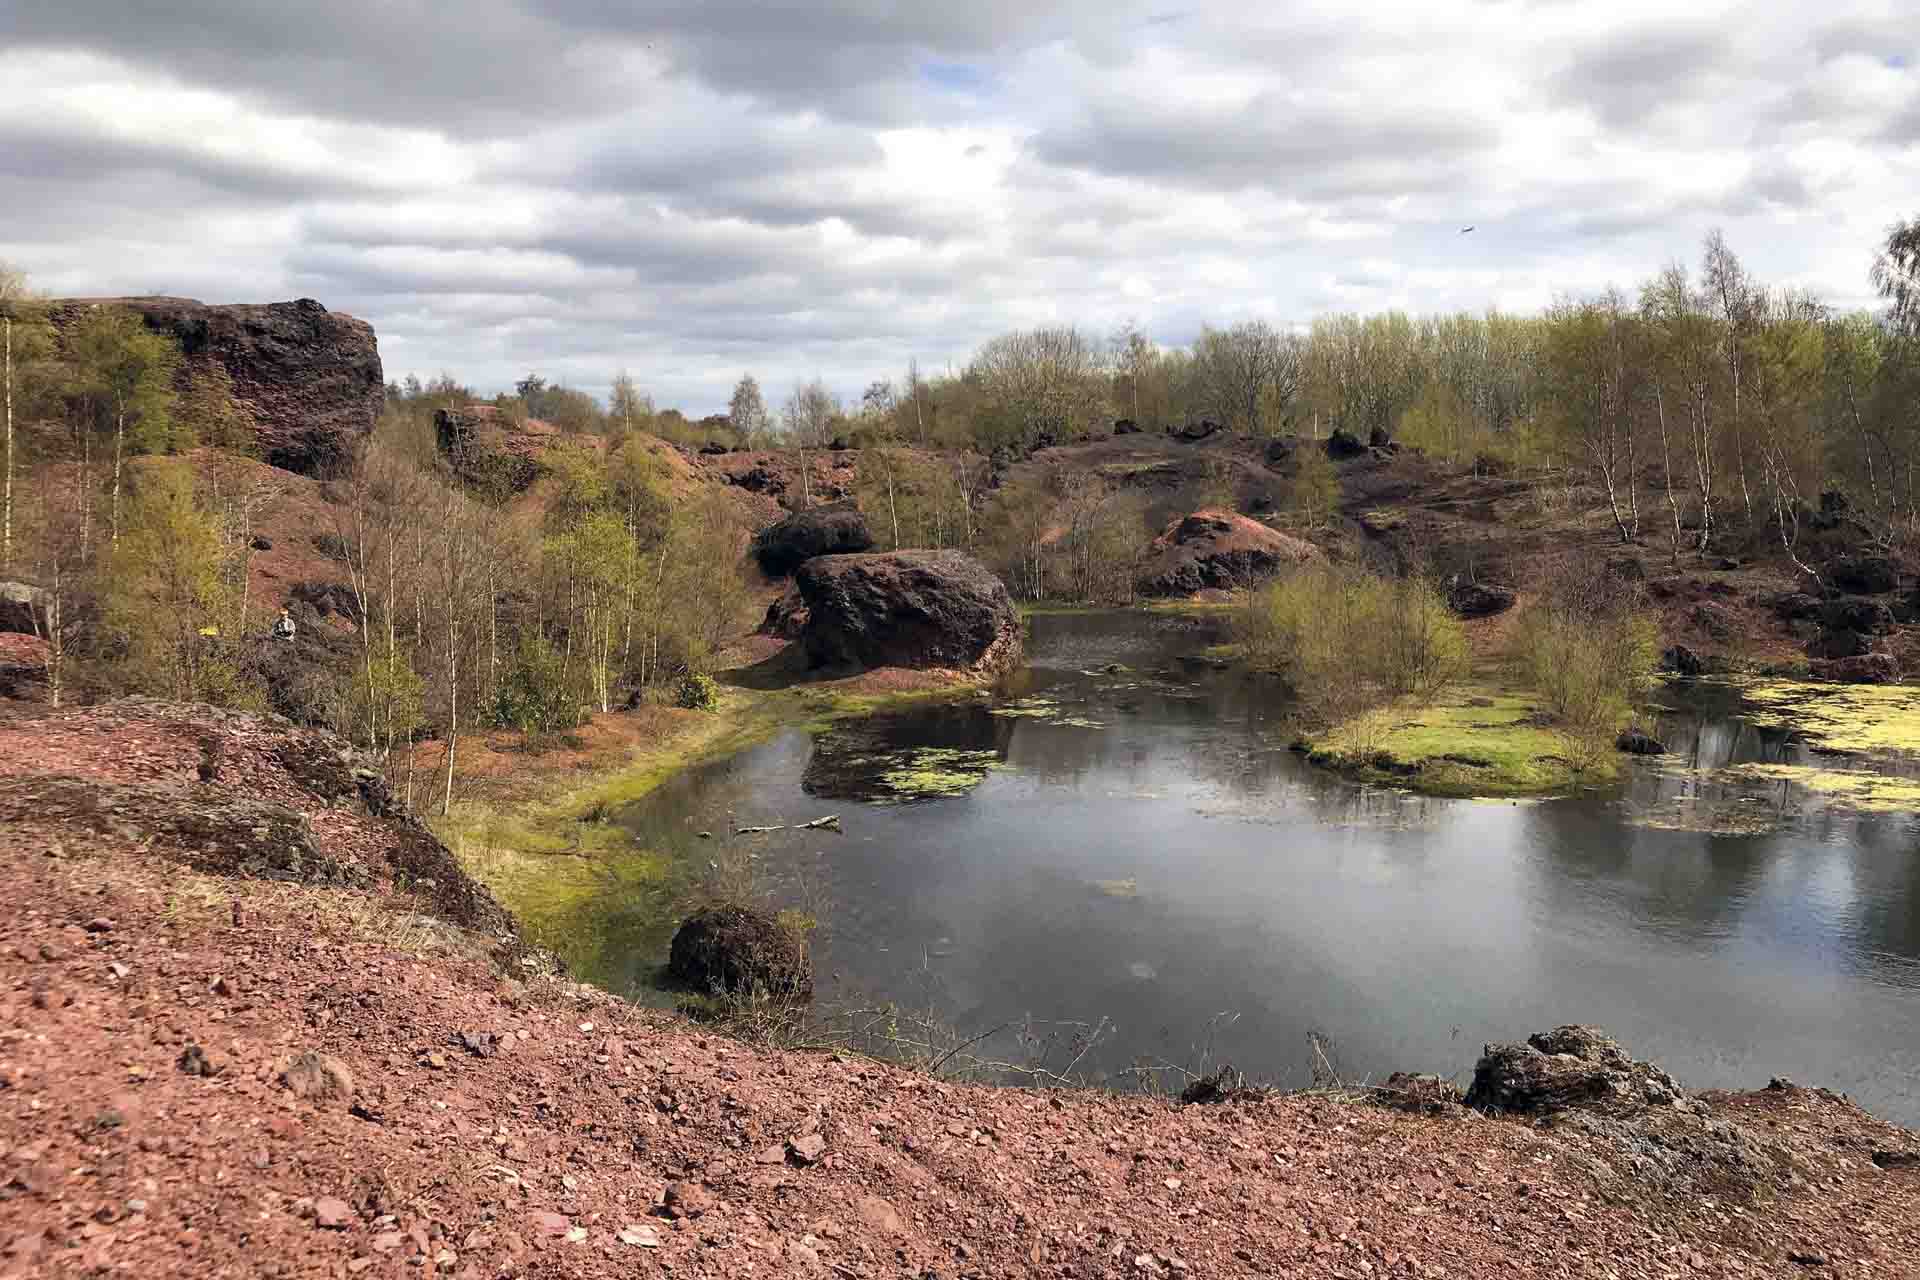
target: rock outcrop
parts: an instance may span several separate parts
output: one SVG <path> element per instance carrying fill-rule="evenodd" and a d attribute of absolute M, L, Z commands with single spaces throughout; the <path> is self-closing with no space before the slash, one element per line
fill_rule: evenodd
<path fill-rule="evenodd" d="M 42 634 L 47 622 L 52 600 L 51 594 L 44 589 L 28 583 L 13 581 L 0 581 L 0 631 L 33 635 Z"/>
<path fill-rule="evenodd" d="M 150 329 L 173 336 L 182 350 L 182 387 L 198 370 L 217 363 L 230 376 L 236 401 L 251 421 L 263 460 L 278 468 L 321 477 L 346 458 L 372 430 L 384 402 L 384 374 L 373 329 L 367 322 L 329 310 L 313 299 L 265 304 L 208 305 L 194 300 L 166 297 L 59 300 L 49 308 L 56 327 L 65 331 L 96 307 L 117 307 L 136 313 Z"/>
<path fill-rule="evenodd" d="M 807 560 L 818 556 L 862 553 L 871 550 L 874 540 L 864 517 L 853 503 L 838 503 L 799 511 L 762 530 L 754 538 L 753 551 L 762 571 L 770 577 L 787 577 Z"/>
<path fill-rule="evenodd" d="M 1283 533 L 1248 517 L 1216 508 L 1203 508 L 1170 524 L 1150 546 L 1147 564 L 1137 585 L 1148 596 L 1188 595 L 1204 589 L 1232 589 L 1318 557 L 1321 553 L 1312 544 Z"/>
<path fill-rule="evenodd" d="M 1810 658 L 1826 660 L 1854 658 L 1870 653 L 1871 645 L 1869 638 L 1857 631 L 1826 627 L 1807 643 L 1805 650 Z"/>
<path fill-rule="evenodd" d="M 791 588 L 769 605 L 759 631 L 761 634 L 791 641 L 799 639 L 804 632 L 810 614 L 798 590 Z"/>
<path fill-rule="evenodd" d="M 1325 442 L 1325 450 L 1330 459 L 1341 461 L 1359 457 L 1367 453 L 1367 446 L 1355 435 L 1343 429 L 1334 429 Z"/>
<path fill-rule="evenodd" d="M 1511 589 L 1497 585 L 1472 582 L 1456 582 L 1448 590 L 1448 605 L 1459 617 L 1471 619 L 1490 617 L 1503 613 L 1512 607 L 1516 597 Z"/>
<path fill-rule="evenodd" d="M 801 639 L 813 667 L 900 667 L 1000 671 L 1017 664 L 1022 648 L 1022 626 L 1004 584 L 975 558 L 956 551 L 902 551 L 887 553 L 818 556 L 803 562 L 794 577 L 809 616 Z"/>
<path fill-rule="evenodd" d="M 1899 567 L 1888 557 L 1875 554 L 1864 554 L 1839 557 L 1826 566 L 1828 579 L 1838 590 L 1859 594 L 1879 594 L 1894 591 L 1899 585 Z"/>
<path fill-rule="evenodd" d="M 1571 1025 L 1530 1036 L 1526 1043 L 1486 1044 L 1465 1099 L 1466 1105 L 1486 1112 L 1540 1115 L 1575 1108 L 1631 1110 L 1651 1105 L 1669 1105 L 1685 1096 L 1678 1082 L 1661 1069 L 1633 1060 L 1619 1044 L 1597 1028 Z"/>
<path fill-rule="evenodd" d="M 1810 664 L 1810 671 L 1816 678 L 1841 683 L 1864 684 L 1889 684 L 1898 682 L 1900 675 L 1898 663 L 1892 655 L 1883 653 L 1868 653 L 1827 660 L 1816 660 Z"/>
<path fill-rule="evenodd" d="M 541 419 L 517 419 L 494 405 L 469 405 L 462 408 L 437 410 L 434 417 L 438 447 L 457 475 L 470 484 L 499 496 L 526 490 L 539 475 L 539 456 L 560 437 L 560 428 Z"/>
<path fill-rule="evenodd" d="M 1875 598 L 1854 596 L 1837 598 L 1826 603 L 1819 613 L 1825 628 L 1871 634 L 1890 630 L 1896 621 L 1891 607 L 1883 601 Z"/>
<path fill-rule="evenodd" d="M 767 911 L 731 904 L 705 907 L 692 913 L 679 927 L 671 941 L 668 974 L 678 984 L 705 995 L 809 998 L 814 988 L 811 959 L 803 935 Z"/>

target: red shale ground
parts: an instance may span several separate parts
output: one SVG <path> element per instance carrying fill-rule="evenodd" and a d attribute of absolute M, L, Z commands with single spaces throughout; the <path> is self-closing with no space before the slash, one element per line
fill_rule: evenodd
<path fill-rule="evenodd" d="M 224 786 L 279 796 L 321 831 L 356 834 L 371 887 L 318 888 L 186 869 L 187 853 L 123 817 L 89 832 L 15 806 L 0 835 L 0 1202 L 0 1276 L 1060 1277 L 1185 1276 L 1421 1277 L 1920 1276 L 1920 1141 L 1823 1091 L 1786 1087 L 1701 1098 L 1687 1130 L 1487 1118 L 1455 1105 L 1416 1115 L 1345 1094 L 1271 1096 L 1198 1107 L 1101 1093 L 962 1086 L 861 1058 L 758 1050 L 536 971 L 486 939 L 439 924 L 381 868 L 375 818 L 302 797 L 298 778 L 272 776 L 271 724 L 227 721 L 240 738 L 215 781 L 197 778 L 207 735 L 223 728 L 148 711 L 139 717 L 28 718 L 0 724 L 0 797 L 27 794 L 39 771 L 177 789 L 197 803 Z M 1732 1163 L 1687 1164 L 1708 1138 L 1728 1140 Z"/>

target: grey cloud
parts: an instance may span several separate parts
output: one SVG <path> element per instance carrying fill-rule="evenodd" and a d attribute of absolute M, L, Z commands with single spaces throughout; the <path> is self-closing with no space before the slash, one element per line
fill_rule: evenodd
<path fill-rule="evenodd" d="M 68 125 L 15 120 L 0 122 L 0 176 L 58 182 L 90 182 L 118 179 L 130 173 L 158 173 L 186 179 L 245 203 L 279 203 L 294 199 L 379 189 L 338 173 L 294 173 L 275 165 L 269 156 L 247 161 L 195 149 L 184 138 L 178 146 L 105 136 Z"/>
<path fill-rule="evenodd" d="M 1556 78 L 1555 87 L 1567 98 L 1592 109 L 1609 125 L 1619 129 L 1637 126 L 1681 96 L 1695 102 L 1706 92 L 1703 80 L 1730 56 L 1732 42 L 1728 32 L 1703 25 L 1676 25 L 1633 33 L 1575 53 Z"/>
<path fill-rule="evenodd" d="M 1497 131 L 1476 119 L 1399 114 L 1390 106 L 1369 113 L 1356 107 L 1342 111 L 1320 104 L 1297 106 L 1274 94 L 1262 94 L 1241 110 L 1178 111 L 1147 102 L 1105 104 L 1077 124 L 1040 135 L 1033 152 L 1041 161 L 1088 171 L 1133 176 L 1182 187 L 1263 187 L 1278 193 L 1323 198 L 1439 190 L 1453 184 L 1472 157 L 1497 143 Z"/>

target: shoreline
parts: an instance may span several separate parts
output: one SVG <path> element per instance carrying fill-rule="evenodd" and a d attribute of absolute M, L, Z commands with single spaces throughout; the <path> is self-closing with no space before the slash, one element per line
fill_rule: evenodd
<path fill-rule="evenodd" d="M 491 732 L 467 751 L 468 765 L 456 765 L 454 802 L 448 815 L 424 818 L 466 871 L 499 898 L 529 939 L 574 965 L 580 952 L 568 944 L 581 922 L 580 914 L 611 876 L 660 902 L 663 927 L 693 881 L 691 858 L 638 847 L 610 817 L 692 769 L 754 747 L 789 729 L 816 732 L 834 723 L 927 704 L 960 701 L 985 695 L 995 679 L 952 672 L 913 672 L 885 669 L 850 677 L 765 689 L 722 683 L 720 704 L 710 712 L 653 706 L 595 715 L 573 735 L 583 746 L 572 750 L 563 742 L 545 752 L 524 733 Z M 539 761 L 551 755 L 555 763 L 501 771 L 502 760 Z M 721 673 L 740 681 L 756 668 L 742 666 Z"/>

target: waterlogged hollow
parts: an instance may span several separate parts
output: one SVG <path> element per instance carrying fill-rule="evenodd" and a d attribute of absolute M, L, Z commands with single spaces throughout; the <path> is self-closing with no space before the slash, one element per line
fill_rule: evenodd
<path fill-rule="evenodd" d="M 1597 1023 L 1694 1086 L 1754 1087 L 1778 1074 L 1848 1092 L 1888 1119 L 1920 1123 L 1920 832 L 1911 759 L 1823 754 L 1797 739 L 1779 705 L 1754 719 L 1731 688 L 1671 693 L 1658 732 L 1673 750 L 1604 791 L 1535 802 L 1445 800 L 1353 785 L 1291 754 L 1286 702 L 1269 684 L 1215 669 L 1198 655 L 1215 637 L 1193 619 L 1130 613 L 1035 617 L 1028 667 L 993 702 L 892 715 L 815 737 L 798 730 L 676 779 L 619 817 L 640 847 L 716 857 L 730 827 L 792 824 L 838 812 L 844 829 L 741 836 L 765 889 L 822 917 L 816 949 L 822 1011 L 896 1002 L 935 1013 L 963 1036 L 1032 1018 L 1040 1043 L 1005 1031 L 972 1051 L 1007 1062 L 1047 1053 L 1055 1067 L 1087 1047 L 1071 1024 L 1104 1028 L 1077 1070 L 1118 1085 L 1141 1060 L 1193 1063 L 1204 1050 L 1259 1079 L 1307 1084 L 1316 1040 L 1346 1079 L 1380 1078 L 1398 1068 L 1467 1076 L 1482 1043 L 1565 1022 Z M 659 904 L 627 901 L 616 876 L 594 911 L 587 975 L 643 995 L 665 955 Z"/>

